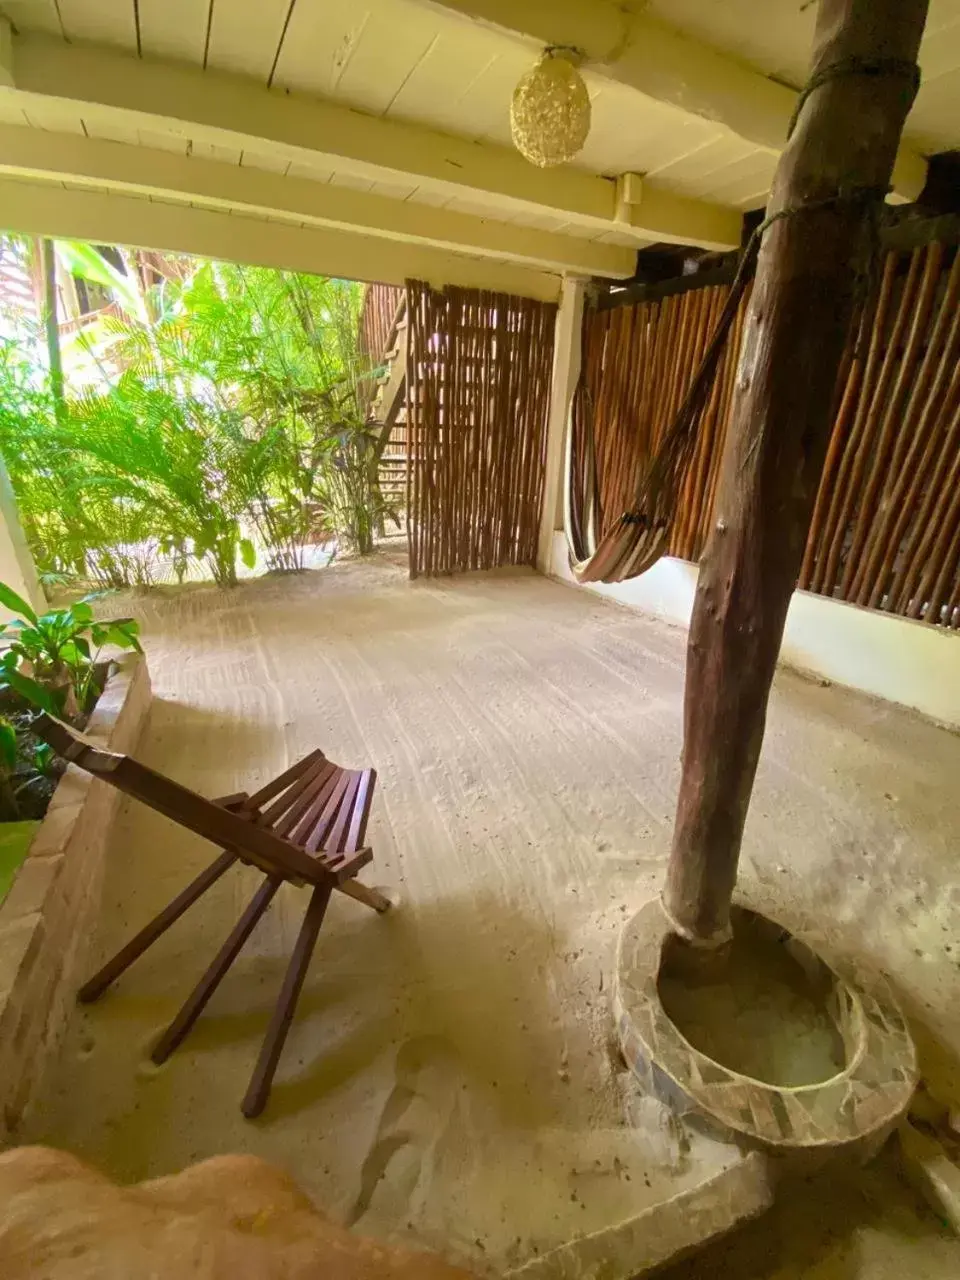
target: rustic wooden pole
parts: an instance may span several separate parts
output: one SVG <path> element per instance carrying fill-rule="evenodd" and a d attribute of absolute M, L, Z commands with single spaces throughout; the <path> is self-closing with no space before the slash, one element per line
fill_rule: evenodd
<path fill-rule="evenodd" d="M 830 432 L 836 380 L 856 305 L 858 282 L 870 258 L 873 210 L 889 183 L 900 133 L 916 87 L 915 63 L 926 16 L 927 0 L 820 0 L 811 83 L 775 177 L 744 336 L 732 419 L 726 441 L 713 528 L 701 567 L 688 646 L 683 764 L 674 839 L 664 894 L 664 906 L 681 934 L 701 946 L 720 946 L 730 935 L 730 906 L 742 836 L 764 730 L 768 697 L 790 598 L 795 587 Z"/>
<path fill-rule="evenodd" d="M 48 238 L 42 238 L 37 241 L 40 252 L 40 262 L 44 296 L 43 318 L 49 365 L 50 389 L 57 421 L 62 425 L 66 415 L 65 384 L 59 333 L 58 292 L 56 274 L 56 255 L 54 241 Z"/>

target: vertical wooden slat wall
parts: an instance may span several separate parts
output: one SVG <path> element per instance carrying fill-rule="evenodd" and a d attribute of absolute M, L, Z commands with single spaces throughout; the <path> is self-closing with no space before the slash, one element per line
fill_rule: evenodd
<path fill-rule="evenodd" d="M 535 562 L 542 495 L 556 306 L 497 293 L 449 287 L 441 293 L 417 281 L 407 285 L 408 340 L 406 377 L 408 449 L 407 512 L 411 578 Z"/>
<path fill-rule="evenodd" d="M 843 367 L 835 420 L 798 585 L 815 593 L 947 627 L 960 628 L 960 254 L 935 240 L 909 251 L 887 251 Z M 587 313 L 584 323 L 584 374 L 580 393 L 593 409 L 600 500 L 604 529 L 632 505 L 638 472 L 648 462 L 693 376 L 729 287 L 719 286 Z M 706 541 L 729 414 L 746 304 L 745 298 L 702 418 L 671 534 L 670 555 L 698 560 Z"/>
<path fill-rule="evenodd" d="M 647 302 L 587 312 L 585 318 L 583 378 L 580 391 L 592 405 L 602 534 L 634 503 L 638 476 L 651 459 L 690 385 L 729 292 L 729 285 L 717 285 Z M 733 378 L 747 298 L 743 299 L 700 420 L 698 436 L 672 532 L 669 554 L 689 559 L 698 558 L 705 540 L 732 395 Z"/>

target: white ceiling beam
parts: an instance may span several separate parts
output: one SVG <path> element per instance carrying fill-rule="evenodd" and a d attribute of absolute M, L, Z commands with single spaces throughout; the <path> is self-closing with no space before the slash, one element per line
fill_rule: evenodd
<path fill-rule="evenodd" d="M 682 111 L 724 124 L 743 139 L 776 153 L 783 150 L 798 93 L 718 50 L 676 30 L 642 12 L 632 12 L 613 0 L 426 0 L 430 7 L 448 10 L 547 45 L 568 45 L 583 51 L 591 71 L 631 86 L 653 99 L 679 107 Z M 893 193 L 903 200 L 916 200 L 926 182 L 927 161 L 907 143 L 900 146 L 893 176 Z M 756 19 L 763 22 L 762 5 Z"/>
<path fill-rule="evenodd" d="M 421 278 L 439 289 L 448 283 L 552 301 L 559 297 L 561 277 L 512 264 L 468 257 L 428 246 L 404 243 L 328 227 L 296 227 L 256 216 L 157 201 L 110 191 L 80 190 L 47 183 L 0 177 L 0 229 L 18 233 L 116 244 L 159 251 L 187 253 L 210 258 L 365 281 L 402 285 L 407 278 Z"/>
<path fill-rule="evenodd" d="M 262 88 L 242 78 L 171 63 L 136 58 L 107 48 L 69 44 L 25 32 L 14 37 L 13 58 L 14 89 L 1 89 L 28 109 L 48 103 L 74 107 L 95 133 L 96 121 L 175 133 L 187 139 L 268 152 L 299 164 L 314 164 L 379 181 L 423 185 L 454 197 L 482 196 L 516 212 L 545 213 L 603 230 L 618 229 L 615 182 L 567 166 L 547 171 L 536 168 L 511 149 L 450 136 L 423 127 L 375 117 L 327 101 Z M 648 217 L 629 225 L 639 241 L 667 240 L 716 249 L 730 249 L 739 243 L 740 214 L 735 210 L 705 201 L 692 202 L 662 190 Z M 679 235 L 671 220 L 675 198 L 685 231 Z M 698 206 L 696 219 L 691 219 L 691 202 Z"/>
<path fill-rule="evenodd" d="M 101 139 L 47 132 L 25 127 L 0 125 L 0 173 L 13 177 L 46 180 L 64 180 L 125 193 L 165 197 L 215 208 L 240 211 L 357 231 L 404 242 L 422 244 L 499 259 L 554 272 L 622 278 L 634 275 L 637 250 L 628 246 L 609 245 L 382 196 L 306 178 L 286 176 L 253 168 Z"/>

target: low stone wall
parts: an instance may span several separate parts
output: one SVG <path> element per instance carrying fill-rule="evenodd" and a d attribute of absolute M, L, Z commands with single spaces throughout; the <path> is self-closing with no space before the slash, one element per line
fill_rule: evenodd
<path fill-rule="evenodd" d="M 45 1066 L 54 1058 L 73 1003 L 99 906 L 105 851 L 121 794 L 70 765 L 64 774 L 6 899 L 0 906 L 0 1144 L 15 1142 L 24 1114 L 41 1087 Z M 140 655 L 128 655 L 108 681 L 84 733 L 100 745 L 123 753 L 134 750 L 150 705 L 151 691 L 146 660 Z"/>

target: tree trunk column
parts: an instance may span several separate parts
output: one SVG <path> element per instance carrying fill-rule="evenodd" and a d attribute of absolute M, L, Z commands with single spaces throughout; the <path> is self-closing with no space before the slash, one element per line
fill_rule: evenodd
<path fill-rule="evenodd" d="M 763 737 L 768 697 L 791 595 L 795 587 L 829 437 L 837 374 L 854 314 L 859 280 L 870 264 L 872 214 L 890 180 L 899 139 L 916 84 L 911 77 L 926 17 L 927 0 L 820 0 L 812 75 L 823 80 L 808 95 L 777 169 L 767 213 L 776 218 L 764 236 L 746 322 L 710 540 L 702 561 L 689 638 L 685 695 L 683 764 L 673 844 L 664 893 L 664 906 L 681 934 L 703 946 L 720 945 L 730 934 L 730 906 L 744 826 Z"/>

